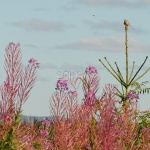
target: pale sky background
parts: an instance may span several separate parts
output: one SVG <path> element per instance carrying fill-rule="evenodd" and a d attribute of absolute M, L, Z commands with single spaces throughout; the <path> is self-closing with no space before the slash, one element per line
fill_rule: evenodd
<path fill-rule="evenodd" d="M 116 80 L 107 72 L 98 60 L 100 58 L 104 60 L 105 55 L 112 64 L 116 61 L 125 74 L 125 64 L 124 27 L 123 23 L 124 19 L 128 19 L 132 25 L 129 29 L 129 55 L 130 65 L 134 60 L 136 63 L 136 71 L 139 66 L 144 60 L 146 56 L 150 56 L 150 0 L 12 0 L 14 1 L 6 0 L 0 0 L 0 71 L 1 69 L 0 78 L 2 84 L 5 78 L 5 73 L 3 68 L 4 64 L 4 55 L 5 49 L 9 42 L 20 42 L 24 65 L 27 65 L 27 61 L 32 57 L 38 60 L 41 64 L 37 72 L 38 77 L 34 87 L 32 90 L 29 98 L 23 106 L 23 115 L 37 115 L 41 116 L 45 115 L 49 115 L 49 104 L 50 98 L 54 90 L 59 75 L 68 72 L 72 72 L 73 76 L 77 76 L 78 73 L 83 73 L 87 65 L 93 65 L 97 68 L 101 78 L 100 83 L 100 90 L 98 95 L 100 95 L 104 85 L 108 83 L 117 84 Z M 146 95 L 144 96 L 140 95 L 140 109 L 150 109 L 150 95 Z M 142 70 L 142 72 L 150 66 L 150 57 Z M 150 71 L 143 79 L 142 82 L 150 79 Z M 82 93 L 81 89 L 79 93 Z"/>

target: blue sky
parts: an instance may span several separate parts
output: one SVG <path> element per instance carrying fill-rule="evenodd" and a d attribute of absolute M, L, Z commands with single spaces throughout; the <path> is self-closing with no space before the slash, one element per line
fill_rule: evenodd
<path fill-rule="evenodd" d="M 23 114 L 28 115 L 37 115 L 41 116 L 45 115 L 49 115 L 49 104 L 50 98 L 54 90 L 58 77 L 63 74 L 71 73 L 75 77 L 79 74 L 84 72 L 86 66 L 93 65 L 97 68 L 101 78 L 99 96 L 103 88 L 106 83 L 118 84 L 115 80 L 103 67 L 97 59 L 103 59 L 106 55 L 107 59 L 113 64 L 116 60 L 121 70 L 125 73 L 125 62 L 124 31 L 124 27 L 123 23 L 124 19 L 128 19 L 132 25 L 129 28 L 129 57 L 130 65 L 134 60 L 136 63 L 136 70 L 144 60 L 146 56 L 150 56 L 150 26 L 150 1 L 148 0 L 43 0 L 45 1 L 39 0 L 15 0 L 11 1 L 5 0 L 0 0 L 0 69 L 1 71 L 0 78 L 1 84 L 5 78 L 5 73 L 3 67 L 5 49 L 9 42 L 20 42 L 23 56 L 23 62 L 26 66 L 28 60 L 33 57 L 41 63 L 38 73 L 37 81 L 31 93 L 29 98 L 23 106 Z M 140 96 L 140 109 L 150 109 L 150 98 L 149 94 L 144 96 Z M 150 57 L 142 70 L 142 73 L 148 67 L 150 66 Z M 142 81 L 149 80 L 150 74 L 149 72 Z M 78 93 L 82 93 L 80 89 Z"/>

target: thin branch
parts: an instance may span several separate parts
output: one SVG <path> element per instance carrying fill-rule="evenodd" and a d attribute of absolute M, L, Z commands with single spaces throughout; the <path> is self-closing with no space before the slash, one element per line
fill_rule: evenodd
<path fill-rule="evenodd" d="M 120 81 L 121 85 L 122 85 L 126 87 L 126 85 L 124 81 L 123 77 L 117 64 L 117 62 L 115 62 L 115 64 L 119 74 L 118 76 L 121 82 Z M 120 75 L 120 76 L 119 77 L 119 75 Z"/>
<path fill-rule="evenodd" d="M 150 70 L 150 66 L 145 72 L 136 79 L 133 81 L 133 84 L 142 77 Z"/>
<path fill-rule="evenodd" d="M 129 78 L 129 82 L 130 82 L 134 69 L 135 62 L 133 62 L 131 73 Z"/>
<path fill-rule="evenodd" d="M 148 57 L 147 55 L 146 58 L 143 63 L 138 70 L 134 76 L 131 80 L 129 84 L 127 85 L 130 85 L 137 75 L 141 69 L 144 65 Z M 145 72 L 147 73 L 150 68 Z M 144 74 L 145 74 L 145 73 L 144 72 Z M 142 74 L 142 76 L 143 76 L 143 75 Z M 137 79 L 136 80 L 137 82 Z"/>
<path fill-rule="evenodd" d="M 99 60 L 106 69 L 116 78 L 116 80 L 120 82 L 120 80 L 112 73 L 108 67 L 106 67 L 106 66 L 101 60 L 100 58 Z"/>
<path fill-rule="evenodd" d="M 119 77 L 117 73 L 113 68 L 105 56 L 104 58 L 114 73 Z"/>

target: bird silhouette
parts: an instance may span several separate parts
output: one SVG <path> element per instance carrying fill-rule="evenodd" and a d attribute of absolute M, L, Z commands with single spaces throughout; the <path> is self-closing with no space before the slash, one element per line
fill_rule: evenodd
<path fill-rule="evenodd" d="M 127 26 L 131 26 L 129 21 L 128 20 L 124 20 L 124 25 Z"/>

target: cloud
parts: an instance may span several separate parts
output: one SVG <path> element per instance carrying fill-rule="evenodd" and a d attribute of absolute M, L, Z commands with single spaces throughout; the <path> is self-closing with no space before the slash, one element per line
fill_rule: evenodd
<path fill-rule="evenodd" d="M 122 32 L 124 30 L 123 27 L 123 21 L 122 23 L 115 21 L 108 21 L 104 20 L 99 22 L 91 22 L 93 21 L 86 20 L 84 23 L 89 26 L 92 30 L 96 31 L 101 30 L 99 31 L 106 30 L 111 30 L 117 32 Z M 145 34 L 148 33 L 148 32 L 140 28 L 134 27 L 134 25 L 133 25 L 129 27 L 133 30 L 130 31 L 135 34 L 143 34 L 141 33 Z"/>
<path fill-rule="evenodd" d="M 25 30 L 30 31 L 40 31 L 44 32 L 51 31 L 58 32 L 63 31 L 68 28 L 72 27 L 72 25 L 66 25 L 65 23 L 52 21 L 46 21 L 39 19 L 34 19 L 36 18 L 28 20 L 20 21 L 13 23 L 16 27 L 19 27 Z"/>
<path fill-rule="evenodd" d="M 144 3 L 149 4 L 150 2 L 149 0 L 140 0 L 138 1 L 143 1 Z"/>
<path fill-rule="evenodd" d="M 47 77 L 39 75 L 37 78 L 38 81 L 43 82 L 50 82 L 50 80 L 51 82 L 50 77 Z"/>
<path fill-rule="evenodd" d="M 113 22 L 108 21 L 94 22 L 87 20 L 88 21 L 83 22 L 91 28 L 91 29 L 96 30 L 101 30 L 105 29 L 108 30 L 108 29 L 119 32 L 122 30 L 122 24 L 118 22 L 113 21 Z"/>
<path fill-rule="evenodd" d="M 96 51 L 100 51 L 117 52 L 123 50 L 124 50 L 124 37 L 117 36 L 112 37 L 106 36 L 107 37 L 91 38 L 83 38 L 76 42 L 64 45 L 59 45 L 55 48 L 61 49 L 78 50 Z M 131 51 L 141 52 L 139 51 L 146 52 L 150 52 L 149 50 L 150 48 L 150 44 L 144 43 L 137 39 L 131 38 L 130 37 L 129 43 L 129 47 Z"/>
<path fill-rule="evenodd" d="M 32 10 L 38 12 L 43 11 L 49 11 L 51 9 L 47 8 L 37 7 L 39 8 L 35 8 Z"/>
<path fill-rule="evenodd" d="M 73 0 L 71 1 L 75 4 L 81 4 L 91 6 L 102 6 L 106 5 L 111 7 L 113 6 L 117 7 L 121 7 L 130 8 L 128 9 L 133 8 L 140 8 L 148 6 L 149 7 L 147 4 L 149 1 L 150 0 L 143 0 L 145 1 L 139 0 L 132 1 L 126 0 Z"/>
<path fill-rule="evenodd" d="M 76 65 L 65 63 L 63 64 L 58 68 L 65 71 L 72 70 L 77 71 L 84 70 L 84 66 Z"/>
<path fill-rule="evenodd" d="M 48 70 L 51 69 L 55 69 L 59 67 L 54 64 L 48 63 L 45 64 L 40 64 L 40 70 L 46 70 L 44 69 Z"/>
<path fill-rule="evenodd" d="M 66 11 L 73 11 L 77 10 L 77 7 L 73 6 L 71 6 L 67 5 L 62 8 Z"/>
<path fill-rule="evenodd" d="M 33 48 L 35 49 L 40 48 L 36 45 L 30 44 L 23 44 L 23 46 L 30 48 L 34 49 Z"/>

